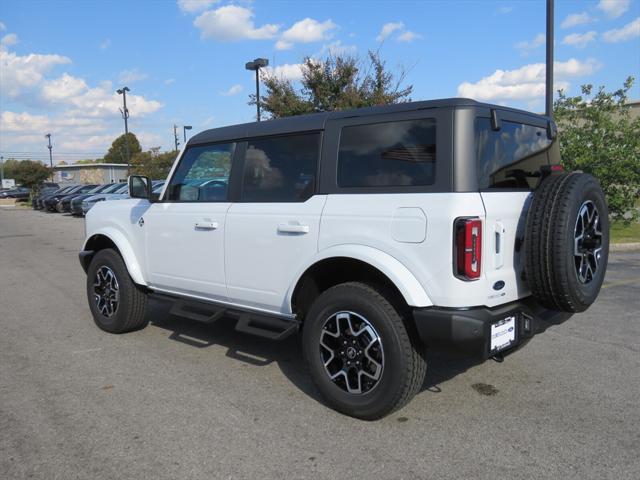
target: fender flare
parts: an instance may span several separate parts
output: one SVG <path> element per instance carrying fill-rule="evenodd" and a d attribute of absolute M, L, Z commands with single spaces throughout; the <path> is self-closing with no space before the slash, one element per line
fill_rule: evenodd
<path fill-rule="evenodd" d="M 139 285 L 148 286 L 142 271 L 140 263 L 130 242 L 124 234 L 116 228 L 107 226 L 99 229 L 90 233 L 84 243 L 82 250 L 92 250 L 86 247 L 93 238 L 100 235 L 106 237 L 113 242 L 119 251 L 125 263 L 129 274 L 134 282 Z"/>
<path fill-rule="evenodd" d="M 343 257 L 361 261 L 375 268 L 385 275 L 398 289 L 409 306 L 416 307 L 428 307 L 434 305 L 424 288 L 410 270 L 396 258 L 384 252 L 373 247 L 353 244 L 343 244 L 330 247 L 320 251 L 302 268 L 298 270 L 296 276 L 287 293 L 285 304 L 288 311 L 292 312 L 292 296 L 299 282 L 305 273 L 318 262 L 332 258 Z"/>

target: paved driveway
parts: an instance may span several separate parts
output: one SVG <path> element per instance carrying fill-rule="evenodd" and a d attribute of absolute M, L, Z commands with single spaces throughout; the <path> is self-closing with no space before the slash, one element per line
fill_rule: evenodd
<path fill-rule="evenodd" d="M 457 357 L 429 355 L 430 367 L 424 389 L 407 408 L 379 422 L 368 423 L 342 416 L 324 406 L 305 372 L 295 337 L 279 344 L 235 332 L 232 323 L 222 321 L 210 327 L 168 315 L 167 305 L 154 301 L 149 312 L 150 327 L 128 335 L 106 335 L 94 326 L 86 303 L 85 278 L 76 256 L 82 237 L 82 219 L 21 209 L 0 208 L 0 478 L 78 479 L 345 478 L 391 479 L 400 478 L 515 478 L 640 479 L 640 254 L 613 254 L 606 283 L 597 303 L 587 312 L 547 331 L 499 364 L 491 361 L 478 365 Z"/>

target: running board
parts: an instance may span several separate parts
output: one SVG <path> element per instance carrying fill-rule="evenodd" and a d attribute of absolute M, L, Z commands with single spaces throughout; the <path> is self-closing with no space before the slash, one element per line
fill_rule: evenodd
<path fill-rule="evenodd" d="M 167 297 L 173 299 L 174 303 L 169 314 L 206 324 L 212 324 L 224 317 L 237 317 L 236 331 L 266 338 L 277 341 L 284 340 L 299 330 L 299 323 L 294 319 L 288 320 L 272 316 L 226 308 L 222 306 L 197 301 L 180 299 L 175 301 L 175 297 Z"/>
<path fill-rule="evenodd" d="M 267 338 L 277 341 L 283 340 L 298 331 L 298 322 L 285 320 L 275 317 L 263 316 L 259 316 L 243 312 L 240 316 L 235 327 L 236 331 Z"/>
<path fill-rule="evenodd" d="M 224 316 L 227 311 L 223 308 L 216 308 L 205 304 L 192 302 L 183 301 L 179 300 L 174 303 L 170 312 L 170 315 L 179 316 L 203 323 L 208 324 L 212 324 Z"/>

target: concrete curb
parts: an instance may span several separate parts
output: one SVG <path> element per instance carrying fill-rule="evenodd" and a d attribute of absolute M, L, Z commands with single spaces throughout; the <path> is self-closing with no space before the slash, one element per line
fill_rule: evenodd
<path fill-rule="evenodd" d="M 634 242 L 632 243 L 612 243 L 609 248 L 610 252 L 633 252 L 640 251 L 640 242 Z"/>

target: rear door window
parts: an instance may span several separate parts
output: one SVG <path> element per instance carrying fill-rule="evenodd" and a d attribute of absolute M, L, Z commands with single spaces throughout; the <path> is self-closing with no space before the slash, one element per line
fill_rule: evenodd
<path fill-rule="evenodd" d="M 347 126 L 342 128 L 339 145 L 337 182 L 339 187 L 379 187 L 420 186 L 431 185 L 435 182 L 436 148 L 436 119 L 419 119 L 361 125 Z"/>
<path fill-rule="evenodd" d="M 548 138 L 546 128 L 502 120 L 499 131 L 492 130 L 490 119 L 481 117 L 476 119 L 475 126 L 476 151 L 478 166 L 479 185 L 481 189 L 493 188 L 514 189 L 526 189 L 533 188 L 537 182 L 539 172 L 541 167 L 548 164 L 547 150 L 551 145 L 552 141 Z"/>
<path fill-rule="evenodd" d="M 314 194 L 317 165 L 320 154 L 320 145 L 321 137 L 320 133 L 315 132 L 249 140 L 246 149 L 242 182 L 241 201 L 246 202 L 301 202 L 306 200 Z"/>

